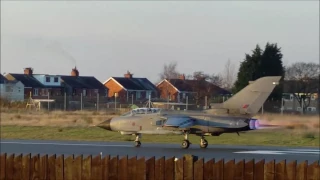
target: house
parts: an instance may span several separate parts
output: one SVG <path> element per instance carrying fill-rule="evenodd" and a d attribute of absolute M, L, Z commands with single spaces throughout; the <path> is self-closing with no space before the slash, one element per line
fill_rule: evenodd
<path fill-rule="evenodd" d="M 23 101 L 24 99 L 24 85 L 19 81 L 14 80 L 10 81 L 6 79 L 3 75 L 0 74 L 0 94 L 2 99 L 5 99 L 11 101 Z"/>
<path fill-rule="evenodd" d="M 165 99 L 169 98 L 170 101 L 179 102 L 185 102 L 187 96 L 190 99 L 196 96 L 200 93 L 205 94 L 212 96 L 227 94 L 231 94 L 230 92 L 211 83 L 203 79 L 186 79 L 184 74 L 182 74 L 179 78 L 175 79 L 165 79 L 160 82 L 156 86 L 160 94 L 160 99 Z"/>
<path fill-rule="evenodd" d="M 45 86 L 35 78 L 33 76 L 33 69 L 31 68 L 25 68 L 23 74 L 11 73 L 7 74 L 6 77 L 8 80 L 13 81 L 20 81 L 24 86 L 24 98 L 26 99 L 30 97 L 30 95 L 39 97 L 39 98 L 43 97 L 42 98 L 49 96 L 47 94 L 47 90 Z"/>
<path fill-rule="evenodd" d="M 319 112 L 319 106 L 320 100 L 319 96 L 320 92 L 319 85 L 319 81 L 320 80 L 316 79 L 310 82 L 306 83 L 300 81 L 288 80 L 284 81 L 283 84 L 283 109 L 284 111 L 293 112 L 300 112 L 302 109 L 300 104 L 298 100 L 294 95 L 299 96 L 306 95 L 310 97 L 310 103 L 309 100 L 305 100 L 304 102 L 307 107 L 306 110 L 308 112 Z"/>
<path fill-rule="evenodd" d="M 103 84 L 109 89 L 108 96 L 109 97 L 115 97 L 115 94 L 116 95 L 120 102 L 131 102 L 131 100 L 147 100 L 151 94 L 151 98 L 153 98 L 157 97 L 158 92 L 156 86 L 152 83 L 146 78 L 135 78 L 129 71 L 123 76 L 125 77 L 111 77 L 104 82 Z"/>
<path fill-rule="evenodd" d="M 24 69 L 24 73 L 20 74 L 10 73 L 5 76 L 9 80 L 14 80 L 21 81 L 24 86 L 25 99 L 30 97 L 30 93 L 33 98 L 39 99 L 48 98 L 48 96 L 52 97 L 53 96 L 57 97 L 62 96 L 66 93 L 67 96 L 80 96 L 81 94 L 84 96 L 96 96 L 98 92 L 102 96 L 107 96 L 107 88 L 99 81 L 95 77 L 91 76 L 79 76 L 79 72 L 76 67 L 71 70 L 71 75 L 58 75 L 38 74 L 34 74 L 32 68 L 29 67 Z"/>
<path fill-rule="evenodd" d="M 94 77 L 92 76 L 80 76 L 78 71 L 76 67 L 72 69 L 71 74 L 70 76 L 60 76 L 62 85 L 65 89 L 67 94 L 72 96 L 76 96 L 91 97 L 96 97 L 97 95 L 107 97 L 108 92 L 108 88 L 104 86 L 101 82 Z"/>

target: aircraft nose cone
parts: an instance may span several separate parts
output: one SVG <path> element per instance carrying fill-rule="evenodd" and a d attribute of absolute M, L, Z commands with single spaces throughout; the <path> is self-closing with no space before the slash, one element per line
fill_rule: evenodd
<path fill-rule="evenodd" d="M 111 124 L 110 126 L 112 118 L 110 118 L 101 123 L 96 126 L 99 127 L 103 129 L 111 131 Z"/>

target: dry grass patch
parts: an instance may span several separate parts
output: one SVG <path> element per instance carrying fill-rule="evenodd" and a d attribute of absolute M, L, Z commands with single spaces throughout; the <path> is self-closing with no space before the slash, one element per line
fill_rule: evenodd
<path fill-rule="evenodd" d="M 116 116 L 109 113 L 103 112 L 81 111 L 66 112 L 62 111 L 54 111 L 50 112 L 38 111 L 30 111 L 22 110 L 15 112 L 1 112 L 1 126 L 9 125 L 26 126 L 59 126 L 63 127 L 76 126 L 90 126 L 98 124 L 107 119 Z"/>

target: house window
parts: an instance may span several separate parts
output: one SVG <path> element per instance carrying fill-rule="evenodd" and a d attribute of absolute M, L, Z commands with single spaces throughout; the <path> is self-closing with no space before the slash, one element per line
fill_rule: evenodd
<path fill-rule="evenodd" d="M 46 77 L 46 82 L 50 82 L 50 77 Z"/>
<path fill-rule="evenodd" d="M 58 82 L 58 77 L 54 77 L 54 82 Z"/>
<path fill-rule="evenodd" d="M 86 89 L 83 89 L 83 94 L 82 92 L 83 96 L 86 96 L 86 91 L 87 93 Z"/>
<path fill-rule="evenodd" d="M 187 98 L 186 97 L 186 93 L 183 93 L 183 99 Z"/>
<path fill-rule="evenodd" d="M 38 96 L 38 92 L 39 94 L 38 90 L 39 91 L 36 87 L 33 91 L 33 95 L 36 96 Z"/>

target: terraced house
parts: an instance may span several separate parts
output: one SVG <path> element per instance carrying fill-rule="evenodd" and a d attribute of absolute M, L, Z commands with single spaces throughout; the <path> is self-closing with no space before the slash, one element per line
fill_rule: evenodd
<path fill-rule="evenodd" d="M 9 80 L 13 80 L 20 81 L 24 86 L 24 91 L 25 99 L 29 98 L 30 94 L 34 99 L 45 99 L 49 97 L 62 97 L 65 95 L 73 97 L 81 96 L 86 97 L 96 97 L 98 93 L 101 96 L 107 96 L 108 89 L 99 81 L 95 77 L 91 76 L 80 76 L 77 68 L 73 68 L 70 75 L 60 75 L 38 74 L 34 74 L 32 68 L 29 67 L 24 69 L 24 73 L 19 74 L 17 73 L 10 73 L 5 76 Z"/>
<path fill-rule="evenodd" d="M 124 76 L 125 77 L 111 77 L 108 79 L 103 83 L 108 89 L 108 97 L 110 98 L 114 98 L 116 94 L 119 101 L 123 103 L 130 102 L 133 100 L 136 101 L 144 101 L 148 99 L 150 94 L 152 99 L 153 98 L 157 97 L 158 93 L 156 86 L 152 83 L 146 78 L 134 78 L 132 74 L 128 71 Z"/>

